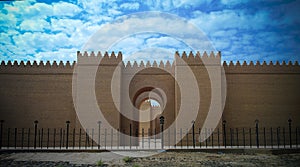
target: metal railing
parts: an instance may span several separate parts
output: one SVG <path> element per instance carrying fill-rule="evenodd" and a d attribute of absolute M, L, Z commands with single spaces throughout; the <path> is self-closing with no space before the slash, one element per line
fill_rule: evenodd
<path fill-rule="evenodd" d="M 120 131 L 119 129 L 106 129 L 99 126 L 98 129 L 82 129 L 70 128 L 70 121 L 66 121 L 66 127 L 62 128 L 38 128 L 38 121 L 34 121 L 34 128 L 5 128 L 4 121 L 1 121 L 0 136 L 0 149 L 55 149 L 59 150 L 74 149 L 110 150 L 134 150 L 157 149 L 180 149 L 233 148 L 298 148 L 300 141 L 300 128 L 291 126 L 291 120 L 288 120 L 288 127 L 258 127 L 259 123 L 257 120 L 254 127 L 242 128 L 230 128 L 226 127 L 226 121 L 223 121 L 222 128 L 210 129 L 205 128 L 201 129 L 196 129 L 193 122 L 191 129 L 166 129 L 162 131 L 163 127 L 150 129 L 141 129 L 133 128 L 130 123 L 129 129 Z"/>

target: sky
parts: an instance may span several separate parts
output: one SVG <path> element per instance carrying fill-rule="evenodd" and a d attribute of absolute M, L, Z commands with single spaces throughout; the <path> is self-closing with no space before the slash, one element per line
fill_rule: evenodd
<path fill-rule="evenodd" d="M 25 1 L 0 1 L 0 60 L 47 61 L 76 61 L 76 52 L 84 50 L 89 42 L 97 45 L 96 49 L 103 51 L 100 43 L 90 40 L 100 37 L 108 40 L 104 43 L 116 42 L 107 48 L 108 51 L 122 51 L 125 58 L 140 60 L 172 60 L 175 51 L 192 50 L 184 40 L 179 40 L 173 35 L 160 32 L 143 32 L 139 31 L 128 34 L 117 41 L 113 38 L 120 31 L 128 29 L 128 25 L 117 26 L 118 31 L 104 29 L 109 25 L 119 24 L 118 20 L 122 18 L 124 22 L 132 22 L 133 18 L 127 16 L 133 14 L 147 12 L 162 12 L 184 20 L 187 24 L 195 26 L 217 51 L 221 51 L 223 61 L 264 61 L 300 61 L 300 1 L 294 0 L 203 0 L 145 0 L 141 1 L 125 0 L 80 0 L 58 1 L 27 0 Z M 164 32 L 165 25 L 158 19 L 147 19 L 135 26 L 150 25 Z M 174 20 L 173 30 L 179 33 L 188 33 L 188 30 L 181 26 Z M 202 50 L 201 39 L 197 39 L 198 45 L 197 50 Z M 102 36 L 97 36 L 97 32 L 102 32 Z M 144 54 L 147 52 L 152 55 Z"/>

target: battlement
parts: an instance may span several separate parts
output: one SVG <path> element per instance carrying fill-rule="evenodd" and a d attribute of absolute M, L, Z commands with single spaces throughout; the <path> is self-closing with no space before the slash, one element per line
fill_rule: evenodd
<path fill-rule="evenodd" d="M 6 61 L 8 62 L 2 61 L 0 65 L 0 73 L 4 74 L 7 73 L 11 73 L 30 74 L 39 74 L 43 73 L 44 74 L 50 73 L 61 74 L 68 74 L 66 73 L 72 74 L 76 63 L 74 60 L 71 64 L 68 60 L 65 64 L 61 61 L 60 60 L 58 64 L 56 60 L 51 63 L 50 61 L 43 62 L 45 61 L 38 61 L 40 62 L 34 61 L 32 63 L 29 61 L 24 62 L 24 61 L 17 62 L 19 61 Z"/>
<path fill-rule="evenodd" d="M 78 65 L 97 65 L 98 67 L 99 63 L 101 65 L 108 65 L 119 64 L 122 60 L 122 53 L 120 52 L 118 52 L 117 57 L 113 51 L 110 56 L 108 53 L 109 52 L 105 52 L 103 56 L 102 55 L 102 54 L 99 50 L 96 55 L 93 50 L 89 53 L 86 51 L 85 50 L 82 54 L 80 51 L 77 51 L 77 59 Z"/>
<path fill-rule="evenodd" d="M 1 61 L 1 65 L 0 66 L 1 68 L 6 67 L 20 68 L 24 67 L 29 68 L 48 68 L 73 68 L 76 63 L 77 62 L 73 61 L 72 64 L 68 60 L 64 65 L 63 61 L 59 61 L 59 63 L 56 62 L 58 61 L 53 61 L 51 64 L 50 61 L 45 61 L 47 62 L 41 61 L 33 61 L 32 63 L 29 61 L 23 62 L 25 61 L 19 61 L 21 62 L 15 61 L 10 61 L 4 62 L 6 61 Z"/>
<path fill-rule="evenodd" d="M 110 55 L 108 52 L 104 52 L 104 56 L 100 51 L 96 53 L 92 51 L 90 52 L 85 51 L 83 52 L 77 51 L 77 62 L 72 62 L 71 64 L 68 60 L 65 64 L 61 61 L 53 61 L 51 64 L 50 61 L 43 62 L 43 61 L 38 62 L 36 61 L 31 62 L 17 61 L 2 61 L 0 65 L 0 73 L 11 73 L 9 72 L 18 73 L 72 73 L 75 65 L 87 65 L 85 66 L 94 65 L 109 65 L 121 65 L 125 72 L 130 72 L 152 67 L 162 69 L 168 72 L 173 73 L 176 66 L 184 65 L 197 66 L 203 66 L 201 65 L 210 66 L 210 65 L 217 66 L 223 66 L 226 73 L 299 73 L 300 67 L 298 61 L 292 62 L 291 61 L 285 62 L 286 61 L 281 62 L 277 61 L 274 63 L 271 61 L 267 63 L 266 61 L 260 63 L 259 61 L 255 62 L 251 61 L 247 63 L 246 61 L 233 63 L 233 61 L 221 63 L 221 52 L 214 53 L 213 51 L 208 54 L 205 50 L 202 54 L 198 51 L 195 55 L 193 52 L 186 53 L 185 51 L 180 54 L 179 52 L 175 52 L 174 58 L 174 62 L 166 61 L 167 62 L 159 61 L 148 62 L 140 61 L 141 62 L 134 61 L 133 63 L 129 61 L 125 63 L 122 58 L 123 57 L 121 51 L 116 54 L 113 51 Z M 178 61 L 179 59 L 184 61 Z"/>
<path fill-rule="evenodd" d="M 233 61 L 230 61 L 228 65 L 226 61 L 223 62 L 223 67 L 226 73 L 275 73 L 273 74 L 282 73 L 300 73 L 300 66 L 297 60 L 293 64 L 290 60 L 287 64 L 285 61 L 282 61 L 281 63 L 278 61 L 277 60 L 274 64 L 271 60 L 268 64 L 265 60 L 261 63 L 258 61 L 254 64 L 253 60 L 248 63 L 245 61 L 242 62 L 244 63 L 240 63 L 238 60 L 234 65 Z"/>
<path fill-rule="evenodd" d="M 220 51 L 215 54 L 212 50 L 209 54 L 209 56 L 205 50 L 202 54 L 198 51 L 197 51 L 195 55 L 191 50 L 187 56 L 187 53 L 184 51 L 181 55 L 177 52 L 175 53 L 175 57 L 176 65 L 183 65 L 180 61 L 176 61 L 177 60 L 180 58 L 180 59 L 184 60 L 185 63 L 189 65 L 220 65 L 221 63 L 221 53 Z"/>

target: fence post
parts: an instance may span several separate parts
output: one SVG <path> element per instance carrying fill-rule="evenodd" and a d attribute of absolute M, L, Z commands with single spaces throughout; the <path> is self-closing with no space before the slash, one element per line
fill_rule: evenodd
<path fill-rule="evenodd" d="M 50 131 L 48 127 L 47 132 L 47 150 L 49 147 L 49 143 L 50 135 Z"/>
<path fill-rule="evenodd" d="M 7 142 L 7 148 L 9 148 L 10 144 L 10 128 L 8 128 Z"/>
<path fill-rule="evenodd" d="M 226 120 L 223 120 L 223 142 L 226 149 Z"/>
<path fill-rule="evenodd" d="M 266 148 L 266 137 L 265 126 L 263 129 L 264 141 L 264 148 Z"/>
<path fill-rule="evenodd" d="M 105 147 L 106 150 L 107 142 L 107 129 L 105 128 L 104 130 L 105 132 L 104 136 L 105 135 L 104 141 Z"/>
<path fill-rule="evenodd" d="M 259 125 L 259 120 L 257 119 L 255 120 L 256 130 L 256 140 L 257 148 L 259 148 L 259 127 L 258 123 Z"/>
<path fill-rule="evenodd" d="M 66 121 L 66 129 L 67 127 L 66 131 L 67 129 L 66 136 L 66 149 L 68 149 L 69 139 L 69 127 L 70 121 Z"/>
<path fill-rule="evenodd" d="M 129 135 L 130 139 L 130 147 L 129 147 L 131 150 L 131 144 L 132 146 L 131 140 L 132 136 L 131 138 L 132 134 L 132 124 L 130 124 L 130 137 Z"/>
<path fill-rule="evenodd" d="M 24 128 L 22 128 L 21 141 L 21 147 L 23 150 L 24 142 L 23 144 L 24 140 Z"/>
<path fill-rule="evenodd" d="M 142 148 L 144 148 L 144 128 L 142 128 Z"/>
<path fill-rule="evenodd" d="M 101 121 L 96 122 L 98 123 L 98 149 L 100 149 L 101 135 Z"/>
<path fill-rule="evenodd" d="M 62 134 L 63 136 L 62 132 L 62 128 L 60 128 L 60 143 L 59 147 L 61 150 L 62 144 Z"/>
<path fill-rule="evenodd" d="M 92 128 L 92 134 L 91 145 L 91 149 L 93 149 L 94 137 L 94 128 Z"/>
<path fill-rule="evenodd" d="M 14 146 L 16 150 L 17 144 L 17 128 L 15 128 L 14 137 Z"/>
<path fill-rule="evenodd" d="M 183 144 L 182 141 L 183 143 L 182 139 L 183 141 L 182 134 L 182 128 L 180 128 L 180 136 L 181 142 L 180 140 L 181 150 L 183 146 Z"/>
<path fill-rule="evenodd" d="M 80 127 L 79 134 L 79 144 L 78 142 L 79 146 L 79 150 L 81 147 L 81 129 Z"/>
<path fill-rule="evenodd" d="M 218 137 L 218 148 L 220 148 L 220 139 L 219 136 L 220 138 L 219 133 L 219 127 L 217 131 Z"/>
<path fill-rule="evenodd" d="M 73 129 L 73 142 L 72 140 L 73 144 L 73 150 L 75 146 L 75 137 L 76 133 L 75 135 L 76 131 L 74 127 Z"/>
<path fill-rule="evenodd" d="M 233 146 L 233 135 L 232 128 L 230 128 L 230 143 L 231 149 Z"/>
<path fill-rule="evenodd" d="M 292 122 L 291 118 L 288 119 L 289 127 L 289 138 L 290 148 L 292 148 L 292 135 L 291 132 L 292 134 L 291 126 L 291 122 Z"/>
<path fill-rule="evenodd" d="M 238 128 L 236 128 L 236 144 L 238 148 L 239 146 L 239 139 L 238 132 Z"/>
<path fill-rule="evenodd" d="M 3 133 L 3 126 L 4 120 L 0 120 L 0 127 L 1 125 L 0 130 L 1 130 L 0 135 L 0 149 L 2 149 Z"/>
<path fill-rule="evenodd" d="M 285 131 L 285 127 L 283 127 L 283 145 L 285 149 L 286 144 Z"/>
<path fill-rule="evenodd" d="M 37 136 L 37 132 L 38 122 L 36 119 L 34 122 L 34 130 L 35 128 L 34 133 L 34 149 L 36 149 L 36 144 Z"/>
<path fill-rule="evenodd" d="M 249 128 L 249 138 L 250 142 L 249 140 L 250 144 L 250 148 L 252 148 L 252 135 L 251 128 Z"/>
<path fill-rule="evenodd" d="M 245 129 L 244 128 L 242 129 L 243 133 L 243 143 L 244 149 L 246 147 L 246 143 L 245 134 Z"/>
<path fill-rule="evenodd" d="M 279 135 L 280 131 L 280 127 L 278 127 L 277 130 L 277 144 L 279 149 L 280 145 L 280 135 L 279 137 L 280 133 Z"/>
<path fill-rule="evenodd" d="M 111 127 L 111 150 L 113 146 L 113 129 Z"/>
<path fill-rule="evenodd" d="M 163 124 L 164 126 L 164 117 L 162 116 L 160 116 L 160 120 L 161 130 L 161 149 L 165 148 L 164 147 L 164 137 L 163 133 L 164 129 Z"/>
<path fill-rule="evenodd" d="M 195 150 L 195 121 L 194 120 L 190 123 L 192 123 L 192 129 L 193 143 L 193 147 Z"/>
<path fill-rule="evenodd" d="M 138 128 L 136 128 L 135 135 L 135 136 L 137 140 L 135 140 L 136 148 L 137 149 L 139 144 L 138 141 L 139 143 L 138 139 L 139 131 L 138 133 Z"/>
<path fill-rule="evenodd" d="M 295 133 L 296 137 L 296 148 L 298 148 L 298 127 L 296 127 L 296 135 Z"/>
<path fill-rule="evenodd" d="M 273 150 L 273 131 L 272 126 L 270 130 L 271 136 L 271 147 Z"/>
<path fill-rule="evenodd" d="M 43 127 L 41 130 L 41 135 L 40 146 L 42 150 L 43 138 Z"/>
<path fill-rule="evenodd" d="M 55 148 L 56 144 L 56 128 L 54 128 L 53 137 L 53 148 Z"/>

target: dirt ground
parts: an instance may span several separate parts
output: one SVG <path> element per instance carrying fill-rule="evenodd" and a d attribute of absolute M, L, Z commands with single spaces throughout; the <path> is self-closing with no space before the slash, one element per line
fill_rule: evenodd
<path fill-rule="evenodd" d="M 151 156 L 136 158 L 132 158 L 130 162 L 125 162 L 123 157 L 110 153 L 0 153 L 0 166 L 34 166 L 38 167 L 43 166 L 57 166 L 61 167 L 76 166 L 97 166 L 97 162 L 102 161 L 104 166 L 131 166 L 140 167 L 144 166 L 159 167 L 164 166 L 168 167 L 203 166 L 277 166 L 291 166 L 300 167 L 300 153 L 275 155 L 268 153 L 224 153 L 220 152 L 216 153 L 192 152 L 165 152 Z"/>

